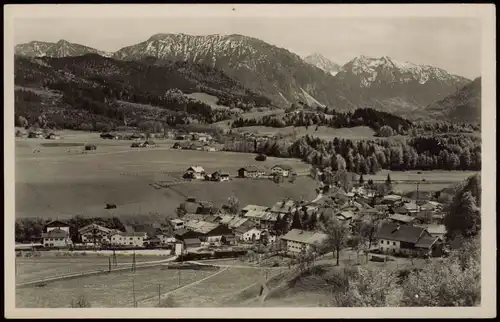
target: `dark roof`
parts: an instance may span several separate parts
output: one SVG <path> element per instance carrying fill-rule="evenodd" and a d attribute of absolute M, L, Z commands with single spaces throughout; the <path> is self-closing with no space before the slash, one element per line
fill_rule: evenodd
<path fill-rule="evenodd" d="M 248 172 L 252 172 L 265 171 L 260 168 L 256 166 L 250 165 L 251 166 L 246 166 L 239 169 L 238 171 L 243 169 L 244 170 Z"/>
<path fill-rule="evenodd" d="M 376 233 L 374 237 L 377 239 L 382 239 L 398 241 L 412 243 L 414 244 L 418 242 L 421 237 L 426 231 L 423 227 L 419 227 L 404 225 L 400 225 L 393 223 L 384 223 Z"/>
<path fill-rule="evenodd" d="M 401 214 L 397 214 L 397 213 L 389 216 L 389 219 L 396 221 L 407 223 L 411 222 L 416 219 L 415 218 L 411 216 Z"/>
<path fill-rule="evenodd" d="M 60 226 L 65 227 L 69 227 L 69 224 L 63 221 L 59 220 L 55 220 L 46 224 L 45 227 L 58 227 Z"/>
<path fill-rule="evenodd" d="M 439 238 L 438 237 L 434 237 L 425 235 L 421 237 L 415 245 L 415 247 L 420 248 L 428 248 L 432 246 Z"/>
<path fill-rule="evenodd" d="M 188 238 L 184 240 L 184 244 L 189 245 L 196 245 L 201 244 L 201 243 L 200 239 L 196 238 Z"/>
<path fill-rule="evenodd" d="M 273 166 L 273 168 L 279 167 L 283 169 L 284 170 L 286 170 L 290 171 L 294 169 L 291 166 L 287 165 L 282 165 L 281 164 Z"/>

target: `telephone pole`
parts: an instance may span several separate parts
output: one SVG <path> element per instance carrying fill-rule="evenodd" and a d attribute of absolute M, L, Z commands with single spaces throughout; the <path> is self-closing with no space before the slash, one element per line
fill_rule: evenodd
<path fill-rule="evenodd" d="M 133 306 L 136 307 L 137 307 L 136 299 L 135 294 L 135 277 L 133 274 L 132 279 L 132 285 L 133 301 Z"/>
<path fill-rule="evenodd" d="M 135 252 L 135 248 L 133 251 L 133 257 L 132 268 L 132 272 L 135 272 L 136 270 L 136 261 Z"/>
<path fill-rule="evenodd" d="M 111 257 L 107 258 L 109 259 L 109 266 L 108 271 L 111 272 Z"/>
<path fill-rule="evenodd" d="M 117 266 L 117 262 L 115 249 L 113 249 L 113 263 L 115 267 Z"/>
<path fill-rule="evenodd" d="M 161 303 L 161 284 L 158 284 L 158 305 L 162 304 Z"/>

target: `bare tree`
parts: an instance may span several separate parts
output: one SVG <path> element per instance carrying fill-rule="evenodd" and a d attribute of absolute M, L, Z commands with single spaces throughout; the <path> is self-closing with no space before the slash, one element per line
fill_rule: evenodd
<path fill-rule="evenodd" d="M 331 250 L 336 253 L 336 257 L 337 265 L 339 265 L 340 259 L 340 251 L 345 247 L 348 236 L 349 229 L 347 225 L 339 220 L 335 218 L 326 218 L 320 225 L 320 229 L 328 236 L 322 246 L 326 250 Z"/>
<path fill-rule="evenodd" d="M 234 196 L 232 196 L 228 198 L 228 209 L 232 212 L 230 213 L 237 214 L 239 211 L 239 200 Z"/>

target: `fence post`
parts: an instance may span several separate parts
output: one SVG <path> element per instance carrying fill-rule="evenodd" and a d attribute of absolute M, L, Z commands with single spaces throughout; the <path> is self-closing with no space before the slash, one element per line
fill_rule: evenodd
<path fill-rule="evenodd" d="M 159 284 L 158 287 L 158 304 L 160 307 L 161 303 L 161 284 Z"/>

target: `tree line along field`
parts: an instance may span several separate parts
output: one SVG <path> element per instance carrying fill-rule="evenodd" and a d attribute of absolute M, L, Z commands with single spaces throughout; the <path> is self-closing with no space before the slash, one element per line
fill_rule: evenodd
<path fill-rule="evenodd" d="M 286 182 L 279 186 L 270 180 L 251 180 L 237 179 L 221 183 L 206 182 L 193 184 L 187 182 L 176 186 L 174 191 L 168 188 L 156 189 L 151 185 L 157 182 L 166 182 L 179 181 L 180 177 L 187 168 L 193 165 L 203 166 L 208 173 L 218 170 L 229 171 L 233 176 L 241 166 L 258 165 L 269 169 L 276 164 L 288 164 L 293 166 L 297 172 L 307 173 L 309 166 L 297 159 L 268 158 L 265 162 L 254 161 L 255 154 L 177 150 L 169 149 L 171 145 L 166 143 L 164 148 L 160 141 L 160 148 L 130 149 L 130 141 L 104 140 L 100 139 L 97 133 L 75 133 L 61 134 L 62 138 L 56 142 L 95 142 L 98 150 L 81 155 L 82 148 L 54 147 L 42 147 L 40 143 L 45 143 L 50 140 L 38 140 L 24 139 L 16 141 L 16 166 L 15 170 L 16 190 L 16 217 L 68 218 L 78 214 L 86 216 L 116 216 L 155 212 L 166 215 L 175 215 L 175 208 L 185 200 L 185 195 L 194 196 L 200 200 L 225 202 L 232 194 L 239 198 L 241 203 L 252 203 L 272 205 L 281 198 L 314 198 L 315 181 L 306 177 L 300 177 L 295 184 Z M 107 202 L 117 204 L 117 209 L 108 210 L 104 209 Z M 211 189 L 206 185 L 217 185 L 218 189 Z M 34 148 L 41 151 L 33 154 Z"/>

